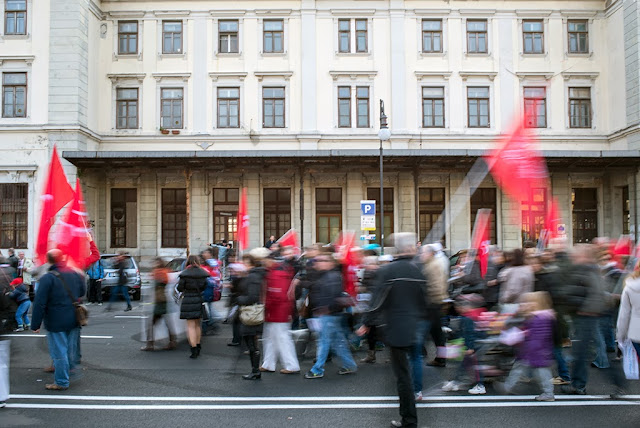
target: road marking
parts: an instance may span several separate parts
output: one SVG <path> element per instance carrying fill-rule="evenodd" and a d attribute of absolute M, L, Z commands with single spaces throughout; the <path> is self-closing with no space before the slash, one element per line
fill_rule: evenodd
<path fill-rule="evenodd" d="M 128 319 L 126 318 L 135 319 L 144 319 L 148 318 L 147 316 L 139 315 L 117 315 L 113 317 L 116 318 L 123 318 Z"/>
<path fill-rule="evenodd" d="M 7 335 L 3 335 L 3 337 L 16 337 L 37 338 L 44 338 L 47 336 L 44 334 L 5 334 Z M 112 336 L 97 336 L 85 335 L 81 335 L 81 338 L 86 339 L 111 339 L 114 337 Z"/>
<path fill-rule="evenodd" d="M 14 403 L 8 402 L 6 408 L 45 409 L 90 410 L 284 410 L 327 409 L 352 409 L 397 408 L 397 403 L 346 403 L 324 404 L 227 404 L 222 405 L 208 404 L 166 404 L 162 405 L 142 404 L 133 404 L 129 405 L 119 404 L 91 404 L 87 405 L 79 404 Z M 442 403 L 420 403 L 415 406 L 419 408 L 479 408 L 512 407 L 566 407 L 573 406 L 577 407 L 584 406 L 637 406 L 640 402 L 630 401 L 609 401 L 599 400 L 595 401 L 517 402 L 486 402 Z"/>
<path fill-rule="evenodd" d="M 128 401 L 135 402 L 139 401 L 174 402 L 188 401 L 193 402 L 358 402 L 399 401 L 397 396 L 341 396 L 322 397 L 312 396 L 302 397 L 298 396 L 292 397 L 273 396 L 241 397 L 179 397 L 127 396 L 103 396 L 69 395 L 21 394 L 11 394 L 9 399 L 39 400 L 37 399 L 53 400 L 98 401 Z M 426 402 L 451 401 L 457 402 L 466 401 L 530 401 L 535 399 L 536 395 L 512 395 L 508 396 L 481 395 L 477 396 L 425 396 L 422 401 Z M 558 395 L 556 401 L 571 401 L 608 400 L 610 396 L 604 395 Z M 626 400 L 640 400 L 640 395 L 626 395 L 621 397 Z"/>

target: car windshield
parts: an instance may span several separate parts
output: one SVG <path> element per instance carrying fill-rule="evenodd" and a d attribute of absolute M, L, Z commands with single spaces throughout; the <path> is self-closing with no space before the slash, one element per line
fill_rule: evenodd
<path fill-rule="evenodd" d="M 184 259 L 178 258 L 170 261 L 167 265 L 167 267 L 170 271 L 175 272 L 181 271 L 184 261 Z"/>
<path fill-rule="evenodd" d="M 116 269 L 116 265 L 117 261 L 116 256 L 110 256 L 106 257 L 100 258 L 104 269 Z M 135 267 L 132 259 L 129 255 L 129 257 L 125 257 L 124 261 L 125 265 L 125 269 L 134 269 Z"/>

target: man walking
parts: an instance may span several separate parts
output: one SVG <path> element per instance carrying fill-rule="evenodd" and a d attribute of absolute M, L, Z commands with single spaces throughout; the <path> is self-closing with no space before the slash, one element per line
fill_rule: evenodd
<path fill-rule="evenodd" d="M 47 334 L 49 350 L 54 366 L 54 383 L 46 384 L 45 388 L 49 390 L 66 390 L 69 386 L 69 379 L 70 371 L 74 369 L 76 361 L 76 348 L 80 329 L 77 320 L 73 303 L 87 292 L 82 276 L 62 265 L 62 253 L 58 249 L 47 252 L 47 260 L 51 265 L 48 272 L 41 278 L 34 302 L 32 317 L 32 328 L 37 334 L 43 321 L 47 330 Z"/>
<path fill-rule="evenodd" d="M 428 318 L 426 287 L 426 280 L 420 268 L 413 260 L 416 254 L 416 236 L 411 233 L 399 233 L 394 235 L 394 242 L 397 252 L 397 256 L 395 260 L 379 269 L 377 278 L 380 284 L 374 297 L 372 309 L 365 317 L 364 326 L 359 329 L 358 334 L 365 334 L 371 321 L 378 312 L 381 316 L 381 321 L 385 326 L 385 341 L 391 349 L 391 359 L 393 371 L 396 377 L 400 406 L 399 412 L 401 417 L 401 421 L 391 420 L 391 427 L 417 427 L 417 415 L 411 375 L 409 365 L 409 358 L 418 338 L 416 333 Z"/>
<path fill-rule="evenodd" d="M 109 303 L 107 307 L 107 311 L 111 311 L 112 304 L 116 299 L 118 294 L 122 294 L 126 302 L 127 306 L 124 311 L 131 311 L 132 309 L 131 303 L 128 291 L 127 283 L 126 266 L 126 259 L 123 253 L 117 256 L 116 264 L 115 266 L 118 271 L 118 281 L 117 286 L 113 287 Z"/>
<path fill-rule="evenodd" d="M 89 304 L 97 303 L 100 307 L 103 303 L 101 285 L 104 277 L 104 270 L 100 258 L 89 267 L 87 273 L 89 280 L 89 287 L 88 296 Z"/>

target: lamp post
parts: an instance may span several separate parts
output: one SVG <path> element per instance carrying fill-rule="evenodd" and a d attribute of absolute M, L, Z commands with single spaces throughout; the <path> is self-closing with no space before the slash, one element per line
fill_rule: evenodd
<path fill-rule="evenodd" d="M 386 141 L 390 139 L 390 131 L 388 128 L 388 124 L 387 117 L 384 112 L 384 104 L 383 100 L 380 100 L 380 129 L 378 134 L 380 142 L 379 153 L 380 190 L 380 234 L 381 254 L 384 255 L 384 198 L 383 191 L 384 193 L 383 172 L 383 141 Z"/>

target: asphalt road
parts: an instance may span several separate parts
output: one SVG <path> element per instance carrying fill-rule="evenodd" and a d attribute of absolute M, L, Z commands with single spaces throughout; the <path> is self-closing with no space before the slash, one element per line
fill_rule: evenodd
<path fill-rule="evenodd" d="M 385 427 L 398 416 L 395 383 L 385 352 L 379 352 L 376 365 L 360 365 L 358 373 L 346 376 L 337 375 L 338 363 L 328 363 L 325 379 L 307 380 L 300 375 L 265 374 L 260 382 L 243 381 L 240 376 L 250 371 L 249 359 L 239 349 L 225 346 L 231 336 L 230 326 L 223 325 L 219 334 L 204 337 L 202 355 L 198 360 L 189 360 L 189 345 L 183 340 L 176 351 L 141 352 L 141 330 L 148 305 L 134 304 L 134 311 L 124 313 L 122 303 L 118 311 L 106 312 L 103 307 L 92 309 L 89 326 L 82 330 L 83 373 L 65 392 L 52 392 L 44 390 L 44 384 L 52 381 L 52 375 L 41 370 L 50 363 L 45 338 L 30 333 L 19 333 L 12 337 L 11 374 L 11 396 L 6 408 L 0 410 L 0 427 L 27 426 L 60 427 L 78 426 L 101 427 L 183 427 L 187 426 L 236 427 Z M 532 400 L 538 392 L 535 385 L 520 384 L 514 396 L 498 396 L 489 385 L 486 396 L 472 396 L 466 393 L 442 393 L 439 388 L 452 374 L 453 369 L 425 368 L 425 400 L 418 405 L 419 427 L 563 427 L 570 426 L 591 427 L 614 426 L 618 428 L 640 426 L 640 382 L 630 383 L 625 400 L 611 400 L 607 395 L 613 391 L 603 370 L 590 369 L 589 396 L 565 396 L 559 393 L 553 403 L 539 403 Z M 302 374 L 312 366 L 312 359 L 301 360 Z M 356 355 L 359 359 L 365 354 L 363 350 Z"/>

